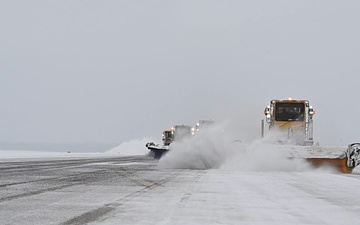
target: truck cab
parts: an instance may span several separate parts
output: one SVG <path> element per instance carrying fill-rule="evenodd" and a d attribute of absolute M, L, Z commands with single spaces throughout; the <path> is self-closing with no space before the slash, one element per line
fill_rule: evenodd
<path fill-rule="evenodd" d="M 291 139 L 296 142 L 297 145 L 312 145 L 314 141 L 313 140 L 313 117 L 315 113 L 312 107 L 307 100 L 294 100 L 290 98 L 286 100 L 271 100 L 269 105 L 265 108 L 264 112 L 268 126 L 270 131 L 272 130 L 276 130 L 280 132 L 287 132 L 288 136 L 288 139 Z M 264 136 L 264 125 L 262 125 L 262 136 Z"/>
<path fill-rule="evenodd" d="M 169 146 L 173 141 L 174 135 L 173 136 L 173 131 L 171 130 L 164 130 L 162 134 L 162 139 L 164 147 L 165 146 Z"/>

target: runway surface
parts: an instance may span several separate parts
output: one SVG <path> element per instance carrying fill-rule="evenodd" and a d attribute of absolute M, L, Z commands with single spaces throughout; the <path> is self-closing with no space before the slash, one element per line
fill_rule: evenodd
<path fill-rule="evenodd" d="M 360 198 L 357 197 L 360 189 L 360 174 L 356 172 L 349 175 L 322 172 L 242 171 L 217 170 L 161 169 L 157 167 L 158 161 L 148 156 L 138 156 L 116 157 L 109 157 L 33 159 L 21 159 L 3 160 L 0 164 L 0 224 L 61 224 L 65 225 L 82 224 L 276 224 L 360 224 Z"/>

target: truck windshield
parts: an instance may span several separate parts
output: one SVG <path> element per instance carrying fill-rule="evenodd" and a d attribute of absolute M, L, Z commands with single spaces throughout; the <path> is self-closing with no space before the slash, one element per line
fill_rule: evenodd
<path fill-rule="evenodd" d="M 303 103 L 277 103 L 275 106 L 275 120 L 278 121 L 303 121 L 304 119 L 304 115 L 305 107 Z"/>
<path fill-rule="evenodd" d="M 164 138 L 172 138 L 172 133 L 170 132 L 164 132 L 163 134 Z"/>

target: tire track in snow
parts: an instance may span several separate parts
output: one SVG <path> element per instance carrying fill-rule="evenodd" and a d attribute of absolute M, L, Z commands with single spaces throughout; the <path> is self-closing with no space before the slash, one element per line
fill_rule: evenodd
<path fill-rule="evenodd" d="M 141 186 L 145 187 L 129 194 L 103 206 L 73 218 L 61 224 L 62 225 L 80 225 L 87 224 L 93 222 L 100 222 L 106 220 L 106 216 L 110 213 L 116 209 L 120 207 L 125 203 L 131 201 L 131 200 L 140 196 L 150 191 L 160 187 L 173 179 L 182 173 L 185 170 L 182 170 L 160 181 L 154 182 L 144 179 L 139 180 L 137 174 L 133 175 L 132 171 L 129 171 L 124 168 L 121 168 L 122 172 L 121 174 L 128 179 L 136 183 Z M 135 176 L 136 179 L 132 178 Z"/>

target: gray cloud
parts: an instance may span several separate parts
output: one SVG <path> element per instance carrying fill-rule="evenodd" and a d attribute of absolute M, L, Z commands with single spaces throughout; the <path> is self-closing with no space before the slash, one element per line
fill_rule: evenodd
<path fill-rule="evenodd" d="M 160 135 L 161 131 L 176 123 L 195 124 L 198 119 L 230 117 L 242 122 L 250 114 L 252 119 L 246 124 L 253 122 L 254 132 L 258 129 L 263 110 L 271 99 L 291 97 L 309 99 L 317 112 L 315 124 L 315 136 L 321 143 L 342 145 L 354 141 L 360 141 L 356 128 L 360 125 L 357 116 L 359 110 L 357 88 L 359 71 L 360 33 L 358 28 L 360 2 L 320 1 L 155 1 L 1 1 L 0 19 L 0 93 L 1 111 L 0 141 L 119 142 L 135 138 Z"/>

